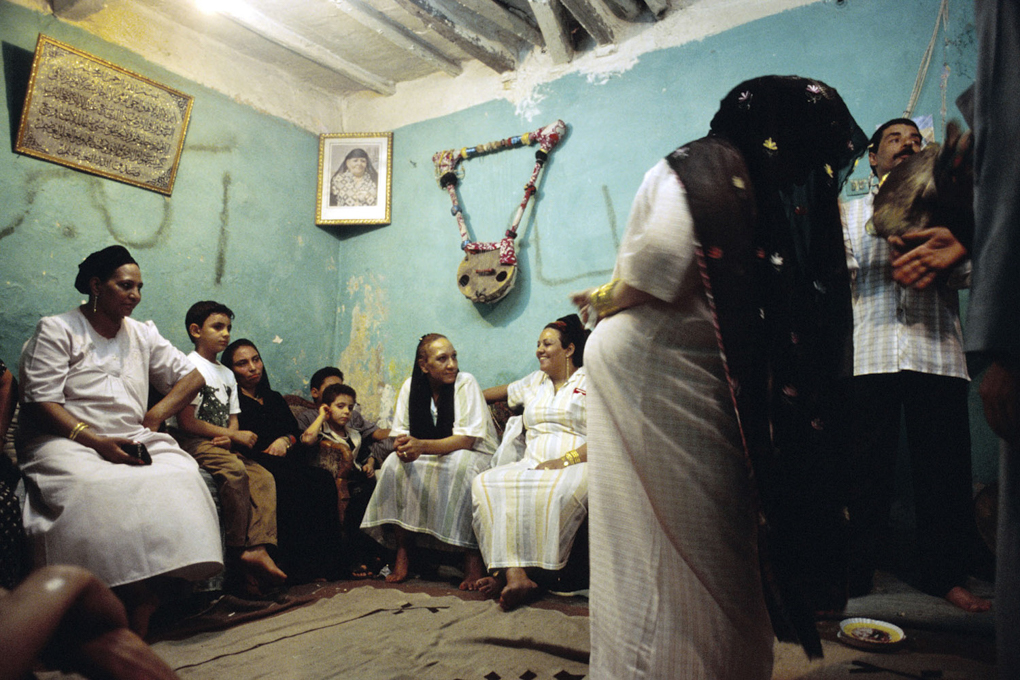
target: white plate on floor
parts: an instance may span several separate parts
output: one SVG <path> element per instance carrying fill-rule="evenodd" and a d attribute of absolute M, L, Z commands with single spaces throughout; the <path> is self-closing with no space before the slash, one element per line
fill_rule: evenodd
<path fill-rule="evenodd" d="M 896 648 L 904 642 L 906 638 L 904 631 L 894 624 L 874 619 L 857 617 L 846 619 L 840 622 L 840 628 L 837 637 L 840 641 L 848 645 L 862 649 L 875 650 Z"/>

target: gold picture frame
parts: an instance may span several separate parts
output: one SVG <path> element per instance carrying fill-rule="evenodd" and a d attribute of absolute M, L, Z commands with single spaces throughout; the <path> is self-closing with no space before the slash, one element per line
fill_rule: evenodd
<path fill-rule="evenodd" d="M 381 133 L 336 133 L 320 135 L 316 221 L 317 225 L 390 225 L 392 174 L 392 154 L 393 132 Z"/>
<path fill-rule="evenodd" d="M 14 151 L 167 195 L 172 193 L 193 102 L 192 97 L 46 36 L 39 34 Z"/>

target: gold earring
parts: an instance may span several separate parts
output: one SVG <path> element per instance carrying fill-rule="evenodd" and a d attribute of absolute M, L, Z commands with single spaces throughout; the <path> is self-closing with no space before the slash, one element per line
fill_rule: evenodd
<path fill-rule="evenodd" d="M 98 294 L 93 297 L 93 303 L 92 308 L 93 314 L 96 314 L 97 310 L 97 308 Z"/>

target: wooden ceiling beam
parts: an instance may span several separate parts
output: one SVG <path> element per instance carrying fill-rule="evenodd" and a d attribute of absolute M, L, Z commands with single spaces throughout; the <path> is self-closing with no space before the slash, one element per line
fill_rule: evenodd
<path fill-rule="evenodd" d="M 540 47 L 544 46 L 544 39 L 540 30 L 533 24 L 522 17 L 515 14 L 492 0 L 455 0 L 461 5 L 495 25 L 514 34 L 527 43 Z"/>
<path fill-rule="evenodd" d="M 462 73 L 462 67 L 455 61 L 449 58 L 415 35 L 412 31 L 390 19 L 384 14 L 361 0 L 330 0 L 335 6 L 356 21 L 396 46 L 409 52 L 416 57 L 455 78 Z"/>
<path fill-rule="evenodd" d="M 594 40 L 600 45 L 614 44 L 621 27 L 620 21 L 606 3 L 601 0 L 562 0 L 564 5 Z"/>
<path fill-rule="evenodd" d="M 438 0 L 397 0 L 395 1 L 447 40 L 453 43 L 473 58 L 499 73 L 515 70 L 519 61 L 518 55 L 526 43 L 516 36 L 512 36 L 501 29 L 497 29 L 463 7 L 459 12 Z"/>
<path fill-rule="evenodd" d="M 569 32 L 569 19 L 567 10 L 559 0 L 529 0 L 529 4 L 536 18 L 539 28 L 543 34 L 546 51 L 550 56 L 555 64 L 565 64 L 572 60 L 574 52 L 573 45 Z"/>

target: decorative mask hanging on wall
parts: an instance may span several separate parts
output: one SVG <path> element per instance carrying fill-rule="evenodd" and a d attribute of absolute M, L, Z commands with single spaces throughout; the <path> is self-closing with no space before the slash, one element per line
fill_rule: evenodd
<path fill-rule="evenodd" d="M 566 124 L 560 119 L 553 123 L 533 132 L 474 146 L 437 152 L 433 157 L 437 181 L 449 194 L 452 202 L 451 212 L 456 220 L 461 238 L 461 247 L 465 252 L 465 258 L 458 267 L 457 284 L 462 293 L 473 302 L 493 303 L 505 297 L 514 286 L 517 262 L 514 243 L 517 231 L 527 205 L 536 191 L 535 184 L 549 154 L 560 141 L 566 131 Z M 525 186 L 523 198 L 503 239 L 497 242 L 484 243 L 471 241 L 457 196 L 456 187 L 463 174 L 460 161 L 488 153 L 536 144 L 540 147 L 536 154 L 536 162 L 530 178 Z"/>

